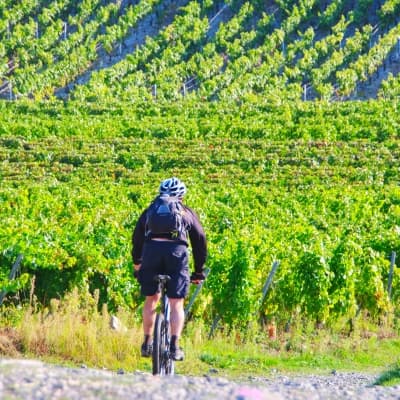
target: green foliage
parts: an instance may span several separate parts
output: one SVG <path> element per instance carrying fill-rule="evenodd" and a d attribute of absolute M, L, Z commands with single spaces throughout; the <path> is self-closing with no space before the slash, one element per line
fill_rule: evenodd
<path fill-rule="evenodd" d="M 361 309 L 376 317 L 398 310 L 400 275 L 395 268 L 391 301 L 386 292 L 390 252 L 399 250 L 400 203 L 398 189 L 399 136 L 399 78 L 390 75 L 382 84 L 378 95 L 383 101 L 328 103 L 332 99 L 354 96 L 361 82 L 370 81 L 399 47 L 400 24 L 395 23 L 400 1 L 386 0 L 378 10 L 371 0 L 359 0 L 350 11 L 345 0 L 335 0 L 326 4 L 313 0 L 277 1 L 272 12 L 268 1 L 189 1 L 182 7 L 157 0 L 141 0 L 133 4 L 95 1 L 84 2 L 54 1 L 41 2 L 21 1 L 2 11 L 0 21 L 0 84 L 4 95 L 19 102 L 0 101 L 0 204 L 2 257 L 0 285 L 11 293 L 25 287 L 30 276 L 36 275 L 36 294 L 44 304 L 77 288 L 98 294 L 113 310 L 122 305 L 134 308 L 141 304 L 137 283 L 131 279 L 131 232 L 139 214 L 153 196 L 159 181 L 167 175 L 180 175 L 190 187 L 189 203 L 201 214 L 209 239 L 211 273 L 199 310 L 213 309 L 205 318 L 219 314 L 230 327 L 244 328 L 259 315 L 289 320 L 300 313 L 315 321 L 334 321 L 342 316 L 352 318 Z M 282 261 L 273 285 L 260 311 L 257 306 L 263 281 L 275 259 Z M 6 266 L 19 254 L 24 254 L 23 275 L 9 283 Z M 143 42 L 133 32 L 151 19 L 151 33 Z M 69 98 L 68 102 L 54 100 L 56 89 L 67 87 Z M 91 71 L 88 83 L 75 85 L 86 72 Z M 301 102 L 310 93 L 324 101 Z M 381 31 L 374 29 L 378 17 Z M 92 65 L 100 60 L 108 65 Z"/>
<path fill-rule="evenodd" d="M 49 0 L 45 2 L 24 1 L 4 9 L 0 16 L 0 82 L 3 95 L 10 99 L 31 98 L 38 100 L 53 99 L 57 96 L 99 103 L 117 100 L 133 103 L 156 100 L 178 101 L 182 98 L 204 100 L 244 99 L 256 95 L 268 96 L 271 103 L 304 98 L 303 87 L 311 93 L 307 97 L 329 100 L 341 97 L 359 96 L 360 83 L 373 79 L 398 50 L 399 23 L 396 19 L 399 9 L 399 0 L 387 0 L 378 7 L 372 0 L 359 0 L 351 6 L 344 0 L 334 0 L 327 3 L 313 0 L 277 1 L 274 6 L 264 1 L 204 1 L 192 0 L 181 6 L 175 3 L 167 4 L 159 0 L 140 0 L 134 4 L 96 1 L 78 2 Z M 396 93 L 399 84 L 390 80 L 391 92 Z M 80 77 L 89 75 L 90 79 L 82 84 Z M 388 92 L 385 80 L 381 86 Z M 148 33 L 144 40 L 141 34 L 144 31 Z M 359 32 L 364 32 L 361 42 Z"/>
<path fill-rule="evenodd" d="M 306 316 L 316 318 L 317 321 L 325 321 L 329 314 L 329 309 L 330 301 L 329 290 L 332 274 L 324 257 L 316 252 L 304 251 L 294 265 L 293 279 L 295 283 L 295 290 L 293 294 L 295 301 L 300 307 L 300 312 Z"/>
<path fill-rule="evenodd" d="M 224 239 L 219 245 L 221 253 L 213 257 L 209 264 L 212 271 L 207 284 L 213 295 L 213 307 L 217 315 L 221 317 L 224 323 L 231 327 L 246 328 L 248 323 L 256 316 L 257 298 L 260 294 L 256 290 L 259 286 L 257 278 L 257 273 L 254 252 L 249 242 L 245 242 L 239 238 L 243 235 L 237 234 Z"/>
<path fill-rule="evenodd" d="M 391 386 L 397 385 L 400 381 L 400 362 L 397 362 L 390 366 L 388 370 L 383 372 L 376 380 L 374 384 L 376 385 Z"/>
<path fill-rule="evenodd" d="M 384 273 L 388 274 L 389 260 L 377 252 L 367 247 L 357 260 L 358 264 L 362 266 L 358 274 L 358 278 L 356 281 L 356 290 L 359 306 L 370 311 L 372 315 L 377 315 L 389 310 L 389 305 L 387 293 L 384 287 L 382 277 Z"/>
<path fill-rule="evenodd" d="M 4 271 L 7 271 L 4 269 L 0 269 L 0 292 L 9 293 L 15 293 L 27 287 L 29 280 L 29 274 L 25 273 L 15 279 L 11 280 L 7 277 L 3 275 Z"/>
<path fill-rule="evenodd" d="M 76 287 L 93 293 L 98 289 L 100 297 L 112 310 L 124 305 L 134 309 L 141 305 L 137 282 L 131 276 L 131 233 L 139 215 L 155 194 L 160 180 L 170 175 L 179 175 L 188 185 L 187 203 L 199 213 L 209 239 L 211 273 L 198 301 L 196 315 L 211 321 L 217 313 L 231 328 L 243 328 L 261 316 L 286 321 L 301 314 L 312 320 L 332 323 L 342 316 L 352 318 L 359 308 L 377 317 L 397 310 L 399 274 L 395 267 L 391 303 L 386 293 L 390 253 L 399 250 L 400 207 L 397 167 L 400 156 L 396 127 L 399 123 L 398 104 L 381 102 L 332 104 L 324 103 L 287 103 L 276 107 L 256 97 L 240 105 L 230 101 L 200 104 L 196 101 L 139 103 L 132 107 L 120 103 L 98 105 L 25 102 L 0 103 L 0 158 L 2 163 L 0 201 L 2 251 L 6 261 L 1 269 L 3 277 L 9 272 L 6 267 L 20 254 L 24 255 L 22 273 L 36 276 L 35 292 L 42 303 L 61 297 Z M 274 260 L 282 261 L 271 288 L 260 309 L 261 290 Z"/>
<path fill-rule="evenodd" d="M 329 294 L 333 315 L 347 314 L 350 316 L 355 315 L 357 309 L 356 290 L 356 281 L 353 276 L 357 273 L 357 264 L 355 259 L 362 251 L 362 247 L 353 241 L 351 235 L 345 235 L 339 242 L 337 246 L 332 252 L 332 256 L 329 262 L 329 268 L 332 274 L 331 284 L 329 290 Z"/>
<path fill-rule="evenodd" d="M 379 97 L 385 99 L 395 99 L 393 100 L 400 98 L 400 89 L 399 78 L 398 76 L 394 77 L 392 73 L 389 73 L 389 75 L 387 79 L 383 82 L 381 87 L 379 91 Z"/>

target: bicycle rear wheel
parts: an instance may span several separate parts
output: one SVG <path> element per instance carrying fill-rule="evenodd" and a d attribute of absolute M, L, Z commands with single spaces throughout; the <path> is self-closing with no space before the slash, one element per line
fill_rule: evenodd
<path fill-rule="evenodd" d="M 169 324 L 168 322 L 164 320 L 162 332 L 162 336 L 164 337 L 163 341 L 165 345 L 165 350 L 162 365 L 162 373 L 166 374 L 167 375 L 174 375 L 174 361 L 172 357 L 171 358 L 170 347 L 170 339 L 171 341 Z"/>
<path fill-rule="evenodd" d="M 166 322 L 164 318 L 163 314 L 157 314 L 154 329 L 153 340 L 152 369 L 153 375 L 174 375 L 174 363 L 171 357 L 170 358 L 169 345 L 170 338 L 169 335 L 169 327 Z"/>
<path fill-rule="evenodd" d="M 164 318 L 162 314 L 157 314 L 155 322 L 153 337 L 153 341 L 152 364 L 152 371 L 153 375 L 157 375 L 161 374 L 162 359 L 163 351 L 162 337 L 163 337 L 162 333 L 162 329 Z"/>

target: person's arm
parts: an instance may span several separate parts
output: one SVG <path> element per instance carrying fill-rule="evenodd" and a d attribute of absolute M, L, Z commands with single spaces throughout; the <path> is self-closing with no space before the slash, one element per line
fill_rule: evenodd
<path fill-rule="evenodd" d="M 132 239 L 132 257 L 134 268 L 134 273 L 140 269 L 142 258 L 142 252 L 145 239 L 146 210 L 145 210 L 140 217 L 137 223 L 133 232 Z"/>
<path fill-rule="evenodd" d="M 207 255 L 207 242 L 205 233 L 203 228 L 196 213 L 192 210 L 188 208 L 188 212 L 190 213 L 191 217 L 191 222 L 190 227 L 188 232 L 193 255 L 194 263 L 194 269 L 196 273 L 200 274 L 204 274 L 204 265 L 206 261 Z"/>

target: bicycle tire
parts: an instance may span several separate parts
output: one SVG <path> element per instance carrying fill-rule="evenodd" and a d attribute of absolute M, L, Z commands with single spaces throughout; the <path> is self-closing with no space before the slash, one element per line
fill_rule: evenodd
<path fill-rule="evenodd" d="M 164 320 L 164 316 L 161 314 L 157 314 L 154 327 L 153 340 L 152 364 L 152 371 L 153 375 L 160 375 L 161 373 L 162 362 L 163 352 L 163 347 L 162 343 L 163 339 L 162 330 Z"/>
<path fill-rule="evenodd" d="M 170 337 L 169 329 L 164 318 L 163 314 L 157 314 L 154 329 L 153 343 L 152 364 L 152 369 L 153 375 L 174 375 L 174 362 L 170 355 L 169 349 Z"/>
<path fill-rule="evenodd" d="M 171 356 L 169 347 L 170 345 L 170 332 L 169 323 L 168 325 L 164 319 L 162 330 L 163 341 L 165 350 L 164 355 L 162 362 L 162 372 L 166 375 L 174 375 L 174 361 Z"/>

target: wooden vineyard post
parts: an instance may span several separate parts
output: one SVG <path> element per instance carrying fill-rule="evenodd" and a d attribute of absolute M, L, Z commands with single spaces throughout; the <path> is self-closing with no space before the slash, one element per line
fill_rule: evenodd
<path fill-rule="evenodd" d="M 23 258 L 24 257 L 20 254 L 19 254 L 16 260 L 11 269 L 11 271 L 9 275 L 9 280 L 11 280 L 15 279 L 17 273 L 20 267 L 20 264 Z M 6 296 L 7 292 L 6 290 L 2 290 L 0 293 L 0 305 L 1 305 L 3 301 L 5 296 Z"/>
<path fill-rule="evenodd" d="M 389 273 L 388 280 L 388 289 L 387 287 L 389 299 L 391 298 L 392 285 L 394 268 L 396 257 L 396 252 L 393 251 L 391 255 L 391 260 Z"/>
<path fill-rule="evenodd" d="M 189 313 L 191 308 L 201 289 L 204 283 L 204 280 L 203 282 L 197 285 L 196 289 L 191 298 L 189 302 L 184 311 L 185 315 L 186 318 Z M 206 268 L 204 272 L 205 277 L 206 279 L 208 275 L 210 271 L 210 269 L 208 268 Z"/>

